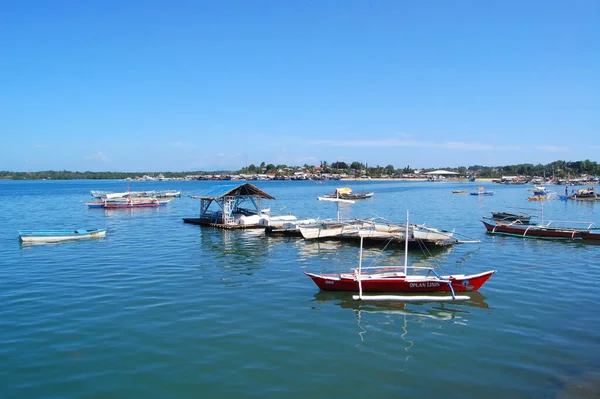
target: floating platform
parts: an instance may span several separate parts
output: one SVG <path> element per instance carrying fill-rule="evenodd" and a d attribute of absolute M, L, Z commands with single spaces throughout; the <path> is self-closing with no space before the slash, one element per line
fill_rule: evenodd
<path fill-rule="evenodd" d="M 183 221 L 186 223 L 205 226 L 224 229 L 231 230 L 256 229 L 264 229 L 265 227 L 264 225 L 256 224 L 243 225 L 239 224 L 228 224 L 214 223 L 202 218 L 183 218 Z"/>

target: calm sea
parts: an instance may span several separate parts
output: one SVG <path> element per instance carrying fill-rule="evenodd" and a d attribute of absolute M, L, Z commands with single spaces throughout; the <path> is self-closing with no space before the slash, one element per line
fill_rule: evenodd
<path fill-rule="evenodd" d="M 479 219 L 492 211 L 531 207 L 534 214 L 541 204 L 528 202 L 527 186 L 484 185 L 497 193 L 492 198 L 452 194 L 454 189 L 474 190 L 483 183 L 382 182 L 344 182 L 356 191 L 375 191 L 374 198 L 339 207 L 342 217 L 379 217 L 401 222 L 409 208 L 411 221 L 446 229 L 455 229 L 461 238 L 482 241 L 476 244 L 464 244 L 426 254 L 410 252 L 410 262 L 435 266 L 447 273 L 468 273 L 494 269 L 498 271 L 469 302 L 458 304 L 382 304 L 377 306 L 354 303 L 349 294 L 322 293 L 302 272 L 342 271 L 358 265 L 358 247 L 334 242 L 306 242 L 298 239 L 265 237 L 260 231 L 227 231 L 184 224 L 181 218 L 197 216 L 200 203 L 186 195 L 208 194 L 217 186 L 235 186 L 234 182 L 132 182 L 130 190 L 181 189 L 183 195 L 162 209 L 116 210 L 88 210 L 82 201 L 89 200 L 91 189 L 126 191 L 126 181 L 0 181 L 0 397 L 5 398 L 416 398 L 587 398 L 600 396 L 600 290 L 595 278 L 600 274 L 599 246 L 488 236 Z M 287 182 L 255 182 L 257 186 L 278 199 L 264 203 L 275 213 L 324 218 L 336 218 L 336 204 L 317 202 L 316 196 L 330 192 L 341 183 Z M 50 245 L 20 246 L 18 230 L 90 228 L 108 227 L 107 238 Z M 600 222 L 600 203 L 545 201 L 543 218 Z M 402 250 L 368 248 L 365 262 L 403 263 Z"/>

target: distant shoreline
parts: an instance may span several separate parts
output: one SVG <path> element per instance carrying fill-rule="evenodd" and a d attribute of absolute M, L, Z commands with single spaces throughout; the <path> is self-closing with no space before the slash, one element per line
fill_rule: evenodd
<path fill-rule="evenodd" d="M 364 182 L 373 181 L 407 181 L 424 182 L 430 180 L 426 178 L 343 178 L 339 180 L 320 180 L 323 181 L 338 181 L 336 182 L 345 181 L 366 181 Z M 472 182 L 468 179 L 449 178 L 447 179 L 434 181 L 437 183 L 463 183 Z M 481 182 L 486 183 L 490 183 L 497 179 L 487 178 L 477 178 L 473 183 Z M 318 179 L 314 181 L 319 181 Z"/>

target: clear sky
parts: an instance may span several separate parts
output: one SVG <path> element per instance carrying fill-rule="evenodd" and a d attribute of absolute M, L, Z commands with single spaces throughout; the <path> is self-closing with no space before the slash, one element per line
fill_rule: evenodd
<path fill-rule="evenodd" d="M 600 1 L 464 0 L 326 0 L 154 1 L 150 0 L 54 1 L 4 0 L 0 4 L 0 170 L 21 171 L 55 170 L 88 171 L 181 171 L 237 169 L 250 164 L 318 165 L 322 161 L 359 161 L 373 166 L 430 167 L 548 163 L 557 160 L 600 160 Z"/>

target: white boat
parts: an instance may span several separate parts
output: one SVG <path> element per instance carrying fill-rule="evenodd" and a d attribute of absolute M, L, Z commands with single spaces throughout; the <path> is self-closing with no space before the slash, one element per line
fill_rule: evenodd
<path fill-rule="evenodd" d="M 94 208 L 115 209 L 135 208 L 150 207 L 155 207 L 166 206 L 173 198 L 163 199 L 159 199 L 151 197 L 117 197 L 119 198 L 106 199 L 93 202 L 84 202 L 90 209 Z"/>
<path fill-rule="evenodd" d="M 91 190 L 91 195 L 92 197 L 105 200 L 106 199 L 110 200 L 112 199 L 116 199 L 128 197 L 140 197 L 147 196 L 142 192 L 131 191 L 123 192 L 111 192 L 105 191 Z"/>
<path fill-rule="evenodd" d="M 346 221 L 325 220 L 312 224 L 300 225 L 298 227 L 301 234 L 304 239 L 315 239 L 331 237 L 342 236 L 343 234 L 352 232 L 356 233 L 363 224 L 363 221 L 354 220 Z"/>
<path fill-rule="evenodd" d="M 181 190 L 145 191 L 138 191 L 116 192 L 112 192 L 95 190 L 91 190 L 92 197 L 100 199 L 113 199 L 129 197 L 136 198 L 171 198 L 180 197 L 181 193 Z"/>
<path fill-rule="evenodd" d="M 268 226 L 280 228 L 287 224 L 293 223 L 298 220 L 296 216 L 292 215 L 271 215 L 263 210 L 264 213 L 260 214 L 259 224 L 264 226 Z"/>
<path fill-rule="evenodd" d="M 345 199 L 341 198 L 325 197 L 317 197 L 318 200 L 321 201 L 337 202 L 350 203 L 355 203 L 355 201 L 353 200 Z"/>
<path fill-rule="evenodd" d="M 342 188 L 337 188 L 333 193 L 324 195 L 319 197 L 318 196 L 319 200 L 326 200 L 321 198 L 340 199 L 349 200 L 364 199 L 372 197 L 374 194 L 374 192 L 357 192 L 359 193 L 352 192 L 352 189 L 348 187 L 344 187 Z"/>
<path fill-rule="evenodd" d="M 165 190 L 161 191 L 147 191 L 143 192 L 144 196 L 159 198 L 171 198 L 180 197 L 181 195 L 181 191 L 179 190 Z"/>
<path fill-rule="evenodd" d="M 422 225 L 415 224 L 411 225 L 412 233 L 414 239 L 422 240 L 435 241 L 445 241 L 453 239 L 454 231 L 450 231 L 429 227 Z"/>
<path fill-rule="evenodd" d="M 78 229 L 74 230 L 25 230 L 19 231 L 19 238 L 22 243 L 50 243 L 83 239 L 104 237 L 106 234 L 106 229 Z"/>

